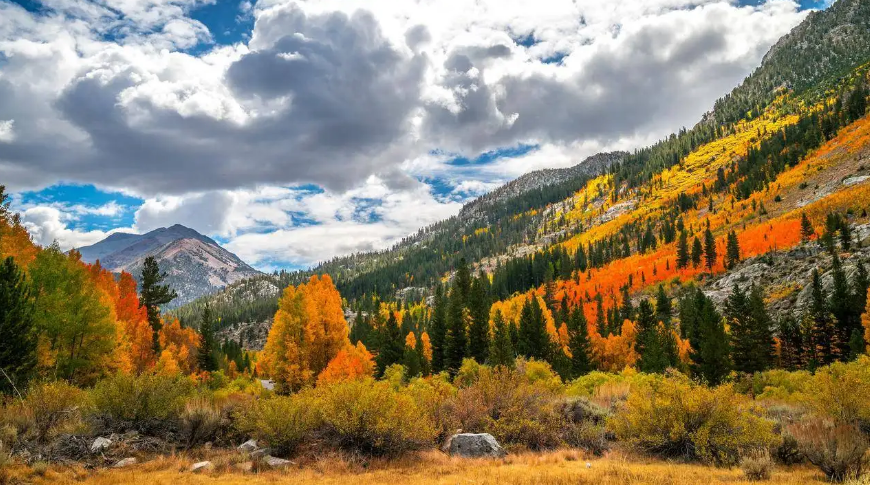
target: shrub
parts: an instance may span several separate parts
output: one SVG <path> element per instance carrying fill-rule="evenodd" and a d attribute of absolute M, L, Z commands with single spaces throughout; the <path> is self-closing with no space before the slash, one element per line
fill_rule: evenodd
<path fill-rule="evenodd" d="M 582 449 L 596 456 L 602 456 L 610 447 L 605 426 L 588 421 L 583 421 L 578 423 L 571 423 L 566 426 L 563 434 L 563 438 L 566 444 L 572 447 Z"/>
<path fill-rule="evenodd" d="M 436 435 L 435 425 L 406 391 L 395 389 L 392 383 L 370 379 L 362 379 L 321 386 L 312 392 L 315 402 L 311 406 L 319 411 L 325 435 L 335 447 L 376 455 L 395 455 L 432 443 Z"/>
<path fill-rule="evenodd" d="M 729 385 L 711 389 L 694 383 L 686 378 L 670 377 L 632 392 L 627 401 L 609 421 L 609 425 L 618 439 L 642 451 L 669 457 L 677 457 L 720 465 L 732 465 L 737 463 L 741 454 L 748 451 L 767 448 L 775 443 L 776 439 L 771 421 L 753 415 L 751 402 L 744 396 L 735 393 Z"/>
<path fill-rule="evenodd" d="M 313 430 L 318 427 L 320 423 L 310 395 L 310 390 L 293 396 L 278 396 L 249 403 L 239 409 L 235 416 L 235 426 L 241 432 L 267 443 L 277 454 L 288 454 L 293 452 Z"/>
<path fill-rule="evenodd" d="M 182 439 L 188 448 L 213 440 L 221 429 L 222 425 L 222 418 L 221 411 L 211 399 L 203 396 L 198 396 L 187 402 L 180 418 L 180 428 L 182 435 Z"/>
<path fill-rule="evenodd" d="M 821 419 L 811 419 L 801 423 L 795 424 L 789 427 L 788 431 L 797 441 L 803 454 L 809 461 L 822 470 L 828 479 L 834 481 L 842 481 L 849 478 L 860 476 L 867 464 L 865 457 L 868 447 L 867 439 L 862 435 L 857 426 L 848 424 L 837 424 L 829 420 Z"/>
<path fill-rule="evenodd" d="M 452 412 L 452 404 L 458 391 L 450 382 L 448 373 L 442 373 L 426 378 L 416 378 L 411 380 L 405 391 L 409 395 L 416 405 L 429 419 L 436 426 L 436 440 L 440 442 L 450 435 L 460 426 Z"/>
<path fill-rule="evenodd" d="M 814 377 L 811 385 L 810 406 L 817 414 L 829 417 L 838 423 L 855 424 L 866 429 L 870 428 L 870 357 L 862 356 L 858 360 L 848 363 L 835 363 L 819 370 Z"/>
<path fill-rule="evenodd" d="M 790 434 L 788 432 L 784 432 L 780 443 L 775 450 L 774 456 L 778 462 L 786 466 L 795 465 L 804 462 L 804 456 L 800 449 L 800 445 L 796 439 Z"/>
<path fill-rule="evenodd" d="M 118 374 L 97 383 L 92 392 L 93 399 L 97 416 L 109 422 L 110 427 L 117 426 L 125 427 L 130 426 L 144 431 L 155 425 L 162 425 L 178 419 L 185 406 L 186 400 L 193 395 L 195 389 L 194 384 L 189 378 L 182 376 L 172 376 L 153 374 L 145 374 L 137 376 Z"/>
<path fill-rule="evenodd" d="M 61 433 L 71 431 L 83 424 L 82 418 L 89 405 L 86 393 L 76 387 L 62 381 L 37 384 L 33 385 L 23 400 L 16 401 L 7 408 L 4 413 L 4 428 L 8 428 L 8 434 L 14 434 L 19 439 L 34 439 L 39 442 L 43 442 Z"/>
<path fill-rule="evenodd" d="M 520 363 L 516 369 L 481 367 L 477 379 L 470 385 L 460 389 L 447 405 L 448 409 L 446 416 L 451 424 L 467 432 L 487 432 L 492 434 L 503 444 L 524 446 L 534 450 L 555 447 L 560 444 L 563 420 L 559 409 L 560 397 L 552 388 L 553 381 L 549 379 L 530 379 Z"/>
<path fill-rule="evenodd" d="M 740 465 L 745 477 L 751 481 L 755 481 L 770 480 L 773 469 L 773 462 L 769 453 L 767 450 L 756 450 L 741 458 Z"/>

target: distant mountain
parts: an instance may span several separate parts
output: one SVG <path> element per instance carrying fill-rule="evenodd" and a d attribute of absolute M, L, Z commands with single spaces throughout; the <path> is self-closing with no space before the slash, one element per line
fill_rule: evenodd
<path fill-rule="evenodd" d="M 262 274 L 222 247 L 213 240 L 187 227 L 177 224 L 167 228 L 160 228 L 144 234 L 116 233 L 93 245 L 77 249 L 82 254 L 82 260 L 91 263 L 99 260 L 102 266 L 114 272 L 128 271 L 138 280 L 140 276 L 144 259 L 149 256 L 155 256 L 161 269 L 167 273 L 166 283 L 176 290 L 179 296 L 170 306 L 182 305 L 204 295 L 211 293 L 240 280 Z"/>
<path fill-rule="evenodd" d="M 611 165 L 622 161 L 628 153 L 624 152 L 607 152 L 594 155 L 571 167 L 558 169 L 544 169 L 530 172 L 464 205 L 459 214 L 459 219 L 472 219 L 481 216 L 490 208 L 506 200 L 517 197 L 534 190 L 553 185 L 561 184 L 572 179 L 599 175 L 609 169 Z"/>

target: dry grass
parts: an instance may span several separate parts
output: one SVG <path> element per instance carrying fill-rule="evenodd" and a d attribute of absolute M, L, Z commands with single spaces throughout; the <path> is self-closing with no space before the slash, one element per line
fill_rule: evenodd
<path fill-rule="evenodd" d="M 232 465 L 241 459 L 236 455 L 220 452 L 211 456 L 195 455 L 160 458 L 128 469 L 87 472 L 80 469 L 52 468 L 41 476 L 19 469 L 16 474 L 36 484 L 44 483 L 140 484 L 188 485 L 201 484 L 269 484 L 282 482 L 305 485 L 310 484 L 445 484 L 544 485 L 581 484 L 622 485 L 626 484 L 687 485 L 700 483 L 725 484 L 748 484 L 739 468 L 725 469 L 644 459 L 613 453 L 602 459 L 591 459 L 576 451 L 560 450 L 552 452 L 510 455 L 503 460 L 471 460 L 452 458 L 433 451 L 410 455 L 398 460 L 367 460 L 338 455 L 307 459 L 286 470 L 245 473 L 237 471 Z M 793 485 L 824 482 L 824 476 L 810 467 L 778 468 L 768 483 L 772 485 Z M 218 466 L 211 474 L 193 474 L 187 470 L 190 464 L 204 458 L 210 459 Z"/>

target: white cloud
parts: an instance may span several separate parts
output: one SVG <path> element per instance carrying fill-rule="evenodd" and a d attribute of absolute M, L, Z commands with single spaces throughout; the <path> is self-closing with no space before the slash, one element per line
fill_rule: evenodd
<path fill-rule="evenodd" d="M 48 206 L 34 206 L 21 212 L 22 223 L 31 235 L 33 241 L 37 244 L 44 246 L 57 242 L 60 247 L 64 251 L 75 248 L 90 245 L 100 241 L 112 233 L 122 229 L 117 229 L 110 231 L 93 230 L 85 231 L 70 228 L 69 226 L 73 219 L 73 215 L 56 207 Z"/>
<path fill-rule="evenodd" d="M 7 120 L 3 121 L 0 121 L 0 143 L 12 143 L 15 139 L 15 134 L 13 130 L 14 120 Z"/>

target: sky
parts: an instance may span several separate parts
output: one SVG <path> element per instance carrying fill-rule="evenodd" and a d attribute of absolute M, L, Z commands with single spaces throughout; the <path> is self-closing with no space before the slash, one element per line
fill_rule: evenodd
<path fill-rule="evenodd" d="M 257 0 L 0 0 L 0 180 L 37 244 L 57 243 L 64 249 L 90 245 L 117 231 L 141 233 L 179 223 L 208 235 L 260 270 L 304 268 L 339 255 L 388 247 L 419 228 L 456 214 L 465 202 L 531 170 L 575 165 L 596 152 L 640 148 L 696 121 L 757 66 L 768 49 L 812 11 L 828 4 L 809 0 L 543 0 Z"/>

